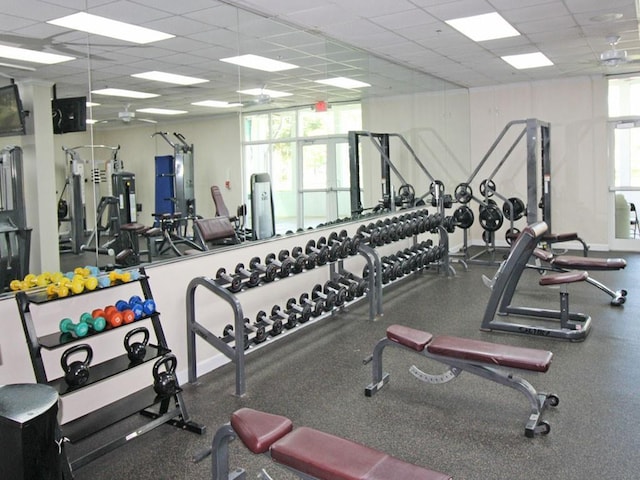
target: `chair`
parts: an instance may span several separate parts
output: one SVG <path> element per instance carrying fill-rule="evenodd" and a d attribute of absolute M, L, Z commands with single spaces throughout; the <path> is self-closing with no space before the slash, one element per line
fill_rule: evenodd
<path fill-rule="evenodd" d="M 630 221 L 632 238 L 636 238 L 637 234 L 640 238 L 640 227 L 636 207 L 634 203 L 630 202 L 629 206 L 631 214 L 631 219 Z"/>

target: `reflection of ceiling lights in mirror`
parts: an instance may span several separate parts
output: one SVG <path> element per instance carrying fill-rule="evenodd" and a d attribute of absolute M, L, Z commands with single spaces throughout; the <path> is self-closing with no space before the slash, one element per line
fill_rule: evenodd
<path fill-rule="evenodd" d="M 54 25 L 107 37 L 131 42 L 140 44 L 144 44 L 172 38 L 174 35 L 130 24 L 83 12 L 79 12 L 74 14 L 48 21 L 47 23 Z"/>
<path fill-rule="evenodd" d="M 215 108 L 229 108 L 242 106 L 242 103 L 230 103 L 225 101 L 209 100 L 194 102 L 190 104 L 196 106 L 201 106 Z"/>
<path fill-rule="evenodd" d="M 1 62 L 0 63 L 0 67 L 14 68 L 16 69 L 28 71 L 36 71 L 36 69 L 32 67 L 23 66 L 19 65 Z"/>
<path fill-rule="evenodd" d="M 158 108 L 143 108 L 141 109 L 136 109 L 136 112 L 155 114 L 162 115 L 179 115 L 188 113 L 189 111 Z"/>
<path fill-rule="evenodd" d="M 238 56 L 220 59 L 220 61 L 259 70 L 270 72 L 275 72 L 299 68 L 297 65 L 292 64 L 252 54 L 247 54 Z"/>
<path fill-rule="evenodd" d="M 501 57 L 503 60 L 512 66 L 517 69 L 524 69 L 535 68 L 554 65 L 542 52 L 535 52 L 533 53 L 504 56 Z"/>
<path fill-rule="evenodd" d="M 87 107 L 96 107 L 102 105 L 99 103 L 87 101 L 86 104 Z"/>
<path fill-rule="evenodd" d="M 372 86 L 370 84 L 360 81 L 343 77 L 336 77 L 322 80 L 316 80 L 316 83 L 319 83 L 346 89 L 355 89 L 368 87 Z"/>
<path fill-rule="evenodd" d="M 63 55 L 40 52 L 32 50 L 15 47 L 0 45 L 0 57 L 15 60 L 19 60 L 44 64 L 54 64 L 74 60 L 75 57 Z"/>
<path fill-rule="evenodd" d="M 239 90 L 237 93 L 256 96 L 268 96 L 274 98 L 278 98 L 290 96 L 293 94 L 284 92 L 267 89 L 261 88 L 252 88 L 254 89 Z"/>
<path fill-rule="evenodd" d="M 131 75 L 132 77 L 168 83 L 180 85 L 193 85 L 208 82 L 209 80 L 193 77 L 181 75 L 158 71 L 151 71 Z"/>
<path fill-rule="evenodd" d="M 448 20 L 447 19 L 446 23 L 464 35 L 477 42 L 496 39 L 519 36 L 519 32 L 504 19 L 501 15 L 495 12 L 485 14 Z"/>
<path fill-rule="evenodd" d="M 105 89 L 92 90 L 92 94 L 130 98 L 137 98 L 141 99 L 158 97 L 158 94 L 153 94 L 149 93 L 130 90 L 121 89 L 113 88 L 103 88 Z"/>

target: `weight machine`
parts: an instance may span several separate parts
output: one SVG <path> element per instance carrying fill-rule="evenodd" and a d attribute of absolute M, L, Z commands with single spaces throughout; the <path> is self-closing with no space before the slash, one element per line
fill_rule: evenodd
<path fill-rule="evenodd" d="M 252 174 L 250 178 L 251 204 L 251 219 L 252 223 L 251 230 L 254 241 L 255 240 L 270 238 L 275 236 L 275 224 L 273 200 L 270 177 L 268 173 L 259 173 L 257 174 Z"/>
<path fill-rule="evenodd" d="M 27 227 L 23 185 L 22 150 L 19 146 L 7 146 L 0 151 L 0 288 L 5 291 L 12 280 L 24 278 L 29 269 L 31 229 Z"/>

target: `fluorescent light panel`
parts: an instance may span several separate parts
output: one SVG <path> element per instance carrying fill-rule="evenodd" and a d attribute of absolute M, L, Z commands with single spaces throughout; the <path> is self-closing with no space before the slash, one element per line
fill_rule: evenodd
<path fill-rule="evenodd" d="M 87 101 L 86 103 L 86 107 L 96 107 L 102 105 L 99 103 Z"/>
<path fill-rule="evenodd" d="M 42 52 L 4 45 L 0 45 L 0 57 L 15 60 L 19 60 L 43 64 L 54 64 L 74 60 L 75 57 Z"/>
<path fill-rule="evenodd" d="M 257 55 L 248 54 L 220 59 L 220 61 L 259 70 L 270 72 L 274 72 L 300 68 L 296 65 L 289 63 L 271 59 Z"/>
<path fill-rule="evenodd" d="M 355 89 L 368 87 L 372 86 L 370 84 L 356 80 L 343 77 L 335 77 L 322 80 L 316 80 L 316 83 L 319 83 L 346 89 Z"/>
<path fill-rule="evenodd" d="M 517 69 L 528 69 L 554 65 L 542 52 L 535 52 L 533 53 L 504 56 L 501 57 L 503 60 L 512 66 Z"/>
<path fill-rule="evenodd" d="M 229 108 L 242 106 L 242 103 L 231 103 L 223 101 L 211 100 L 202 101 L 191 103 L 191 105 L 197 106 L 201 106 L 213 108 Z"/>
<path fill-rule="evenodd" d="M 495 12 L 491 13 L 454 19 L 445 21 L 446 23 L 463 34 L 476 42 L 518 36 L 521 34 L 500 15 Z"/>
<path fill-rule="evenodd" d="M 71 29 L 140 44 L 145 44 L 167 39 L 174 37 L 174 35 L 106 18 L 84 12 L 79 12 L 74 14 L 49 21 L 47 23 Z"/>
<path fill-rule="evenodd" d="M 90 93 L 101 95 L 114 96 L 120 97 L 141 99 L 158 97 L 158 94 L 153 94 L 149 93 L 130 90 L 121 89 L 113 88 L 106 88 L 104 89 L 94 90 Z"/>
<path fill-rule="evenodd" d="M 143 108 L 141 109 L 136 109 L 136 112 L 163 115 L 176 115 L 185 114 L 189 111 L 179 110 L 168 109 L 156 108 Z"/>
<path fill-rule="evenodd" d="M 193 77 L 186 76 L 164 72 L 158 71 L 151 71 L 131 75 L 132 77 L 156 81 L 180 85 L 193 85 L 208 82 L 209 80 Z"/>
<path fill-rule="evenodd" d="M 290 93 L 272 90 L 261 88 L 252 88 L 254 89 L 239 90 L 237 93 L 256 96 L 268 96 L 274 98 L 279 98 L 293 95 Z"/>
<path fill-rule="evenodd" d="M 98 121 L 94 119 L 86 119 L 86 124 L 96 124 Z"/>

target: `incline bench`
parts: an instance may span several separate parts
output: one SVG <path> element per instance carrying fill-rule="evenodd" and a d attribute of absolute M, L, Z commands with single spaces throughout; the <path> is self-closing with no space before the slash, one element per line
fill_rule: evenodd
<path fill-rule="evenodd" d="M 212 454 L 213 480 L 246 480 L 246 472 L 242 469 L 229 470 L 229 443 L 238 436 L 252 453 L 269 455 L 274 461 L 286 467 L 303 479 L 334 480 L 452 480 L 450 476 L 400 460 L 389 455 L 354 442 L 307 427 L 299 427 L 294 430 L 291 420 L 283 416 L 262 412 L 248 408 L 241 408 L 232 414 L 230 424 L 226 424 L 219 428 L 214 437 L 211 449 L 198 459 L 204 458 L 208 452 Z"/>
<path fill-rule="evenodd" d="M 365 388 L 365 395 L 371 397 L 389 381 L 389 373 L 383 372 L 382 355 L 385 346 L 398 346 L 436 361 L 443 363 L 450 368 L 444 373 L 436 375 L 428 374 L 413 366 L 409 370 L 415 377 L 427 383 L 445 383 L 456 378 L 463 370 L 520 391 L 529 400 L 531 412 L 525 428 L 525 436 L 532 437 L 537 433 L 548 434 L 551 426 L 545 421 L 540 420 L 541 413 L 548 406 L 557 406 L 560 400 L 555 394 L 538 393 L 529 382 L 505 368 L 539 372 L 547 372 L 553 356 L 552 352 L 535 349 L 511 346 L 451 336 L 435 336 L 427 332 L 400 325 L 392 325 L 387 328 L 387 335 L 377 343 L 372 354 L 373 374 L 372 383 Z"/>

